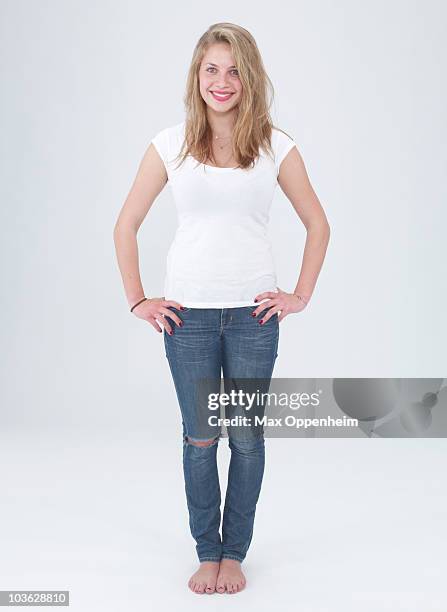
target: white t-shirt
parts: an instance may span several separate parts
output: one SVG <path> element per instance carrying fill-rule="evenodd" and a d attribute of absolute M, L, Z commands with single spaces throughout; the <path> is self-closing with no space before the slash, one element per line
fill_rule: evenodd
<path fill-rule="evenodd" d="M 257 294 L 267 291 L 277 292 L 277 282 L 271 246 L 267 233 L 269 213 L 275 190 L 281 162 L 296 142 L 278 130 L 272 129 L 272 146 L 275 156 L 275 162 L 262 149 L 254 167 L 245 170 L 238 168 L 221 168 L 199 163 L 189 155 L 179 169 L 174 167 L 179 163 L 175 159 L 181 148 L 185 132 L 185 121 L 158 132 L 152 142 L 164 163 L 177 212 L 178 224 L 175 236 L 168 253 L 164 290 L 164 299 L 177 301 L 185 307 L 200 308 L 228 308 L 255 305 L 254 299 Z"/>

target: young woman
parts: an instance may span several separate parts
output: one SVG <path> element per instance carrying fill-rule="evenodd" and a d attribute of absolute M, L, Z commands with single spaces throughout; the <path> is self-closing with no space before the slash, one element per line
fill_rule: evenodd
<path fill-rule="evenodd" d="M 181 410 L 183 433 L 183 463 L 189 522 L 201 566 L 187 584 L 194 593 L 235 593 L 245 588 L 246 580 L 241 568 L 252 538 L 255 511 L 261 487 L 265 457 L 263 426 L 227 424 L 231 456 L 221 533 L 221 499 L 216 457 L 222 424 L 206 403 L 210 393 L 220 393 L 222 371 L 226 391 L 244 389 L 253 381 L 270 382 L 278 348 L 279 324 L 287 315 L 304 310 L 313 292 L 326 252 L 330 232 L 326 216 L 309 181 L 302 158 L 293 139 L 272 125 L 267 98 L 268 77 L 255 41 L 248 31 L 231 23 L 212 24 L 196 44 L 189 72 L 185 100 L 186 120 L 159 131 L 149 145 L 115 226 L 114 237 L 119 267 L 131 312 L 164 334 L 165 350 Z M 163 298 L 145 296 L 140 277 L 136 234 L 156 197 L 167 183 L 171 187 L 180 222 L 168 256 Z M 295 289 L 290 293 L 277 288 L 274 264 L 266 230 L 270 205 L 278 183 L 308 230 L 301 270 Z M 226 418 L 247 414 L 239 405 L 225 407 Z"/>

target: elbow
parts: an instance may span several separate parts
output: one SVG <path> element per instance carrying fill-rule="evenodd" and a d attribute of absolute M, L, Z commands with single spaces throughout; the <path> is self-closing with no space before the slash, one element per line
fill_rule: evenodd
<path fill-rule="evenodd" d="M 323 216 L 319 224 L 319 231 L 321 234 L 326 243 L 328 243 L 330 238 L 331 230 L 328 220 L 325 214 L 323 214 Z"/>
<path fill-rule="evenodd" d="M 135 224 L 127 222 L 122 219 L 118 219 L 113 229 L 113 239 L 115 244 L 124 236 L 130 236 L 128 235 L 136 236 L 138 228 Z"/>
<path fill-rule="evenodd" d="M 328 245 L 329 244 L 331 231 L 330 227 L 327 221 L 326 219 L 326 221 L 323 230 L 323 239 L 325 246 L 326 249 Z"/>
<path fill-rule="evenodd" d="M 113 240 L 115 244 L 116 244 L 119 238 L 119 236 L 121 232 L 121 226 L 119 221 L 117 221 L 113 229 Z"/>
<path fill-rule="evenodd" d="M 331 230 L 330 226 L 326 218 L 317 220 L 313 223 L 311 223 L 306 227 L 307 231 L 315 235 L 319 235 L 322 240 L 329 242 Z"/>

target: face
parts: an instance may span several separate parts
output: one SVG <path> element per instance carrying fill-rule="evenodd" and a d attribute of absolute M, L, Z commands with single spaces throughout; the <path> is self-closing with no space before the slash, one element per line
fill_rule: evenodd
<path fill-rule="evenodd" d="M 200 67 L 199 74 L 200 93 L 208 106 L 213 110 L 217 112 L 226 112 L 235 108 L 241 99 L 242 91 L 242 85 L 239 78 L 239 73 L 236 67 L 231 51 L 230 45 L 226 43 L 218 43 L 210 46 L 204 56 Z"/>

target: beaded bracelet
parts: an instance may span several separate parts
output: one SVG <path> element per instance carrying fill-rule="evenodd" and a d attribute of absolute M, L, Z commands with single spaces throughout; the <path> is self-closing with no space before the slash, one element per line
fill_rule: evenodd
<path fill-rule="evenodd" d="M 149 298 L 145 297 L 139 301 L 135 304 L 134 304 L 130 310 L 131 314 L 135 308 L 140 304 L 148 299 Z"/>

